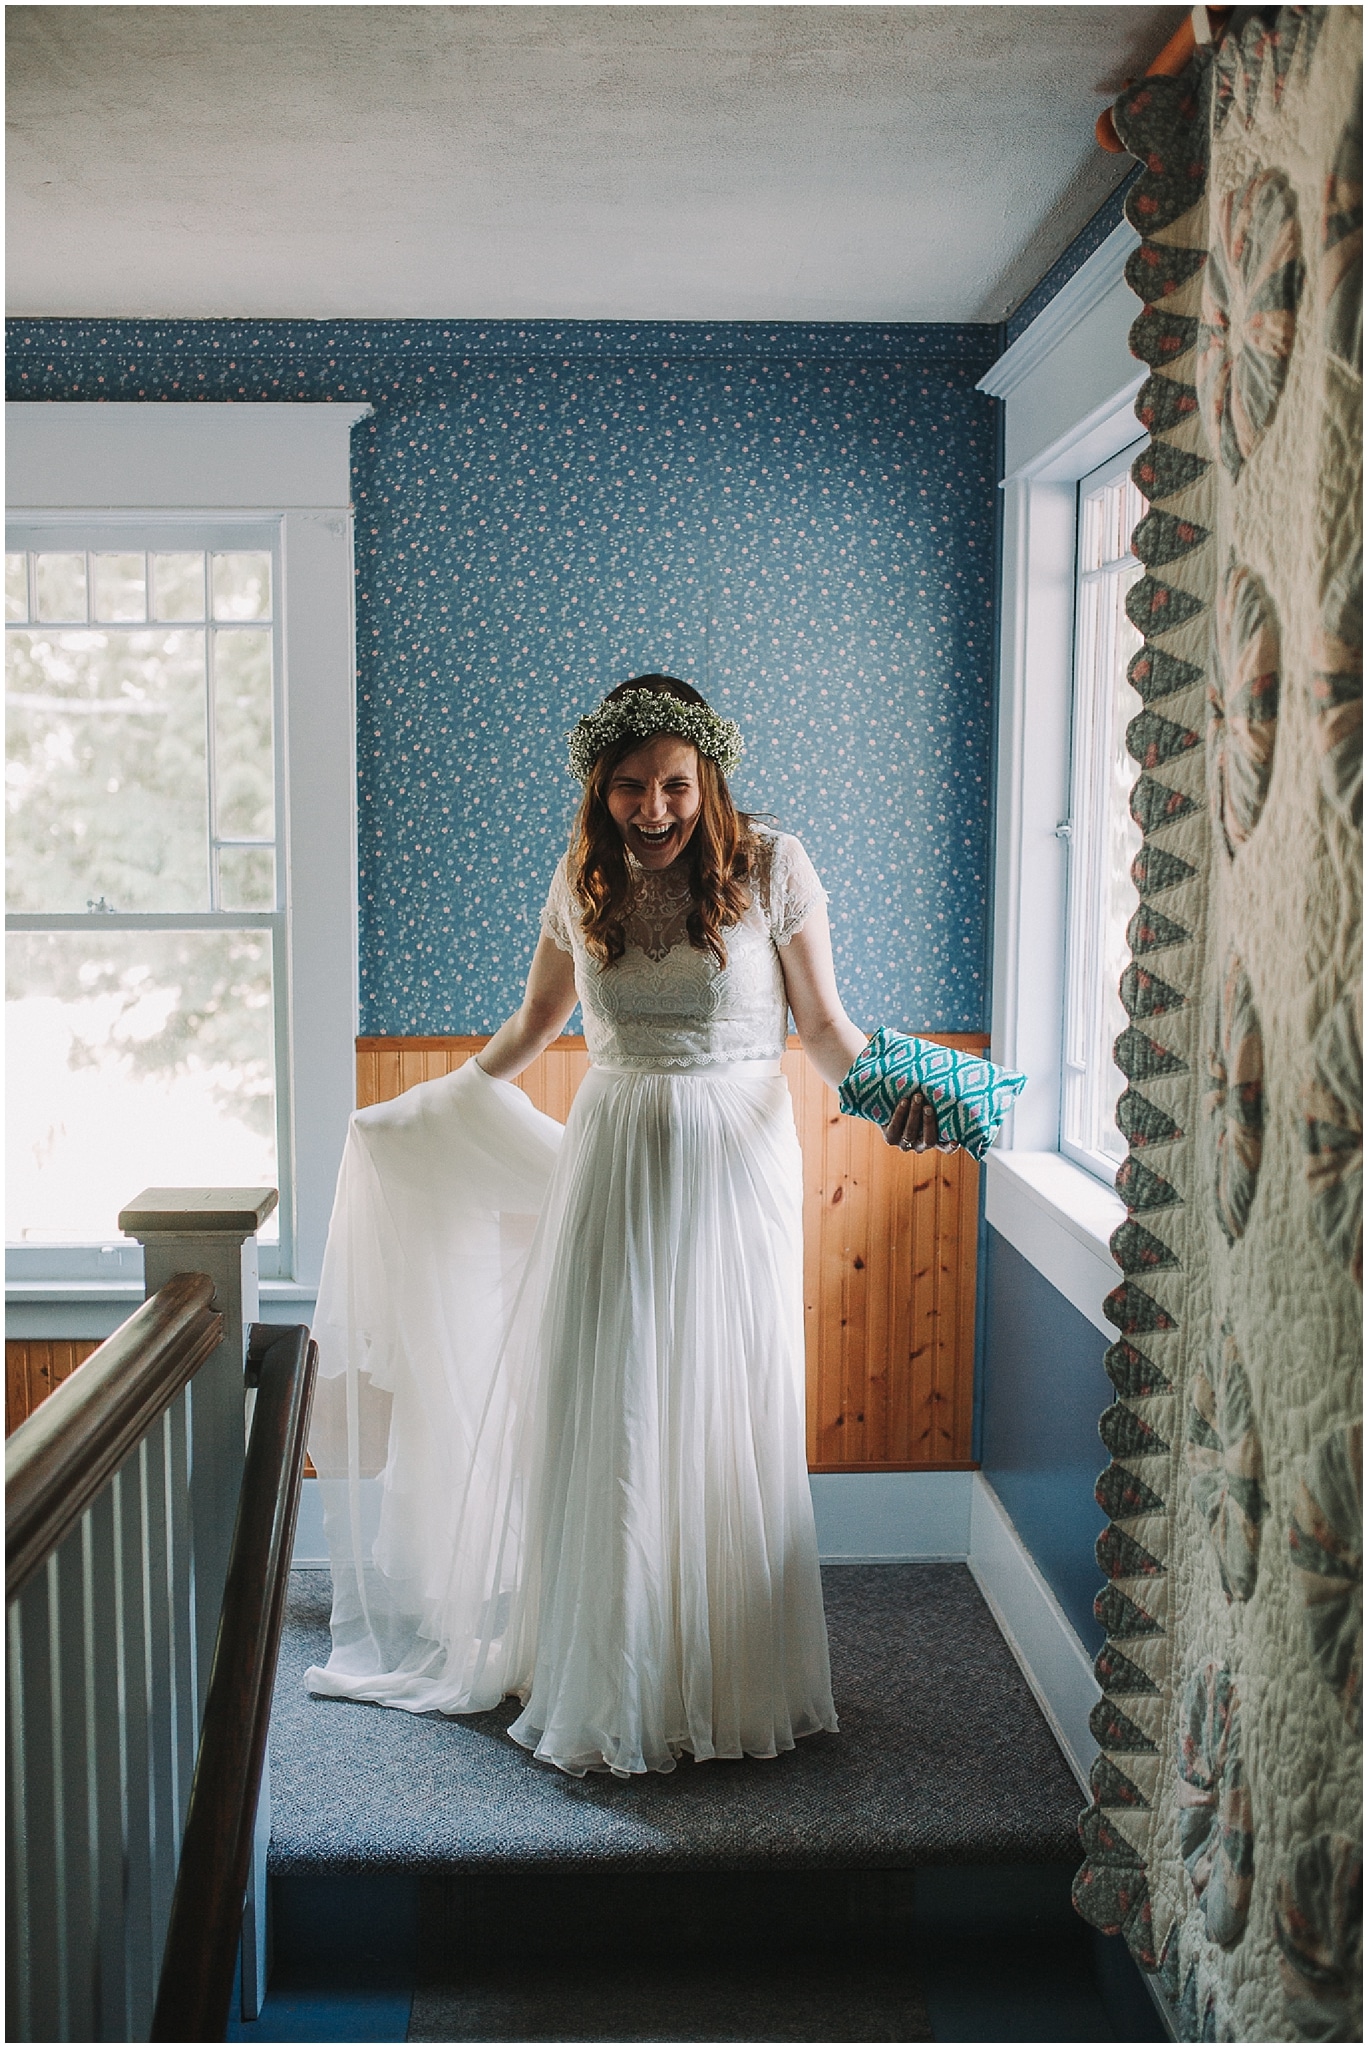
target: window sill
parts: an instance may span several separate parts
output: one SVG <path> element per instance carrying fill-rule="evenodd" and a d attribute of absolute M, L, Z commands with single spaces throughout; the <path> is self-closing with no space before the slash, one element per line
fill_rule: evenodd
<path fill-rule="evenodd" d="M 6 1286 L 6 1336 L 12 1340 L 104 1339 L 120 1326 L 144 1298 L 142 1283 L 137 1280 L 98 1280 L 58 1281 L 47 1279 L 27 1282 L 10 1280 Z M 262 1321 L 285 1323 L 295 1319 L 298 1308 L 311 1318 L 317 1290 L 294 1281 L 267 1279 L 260 1281 L 260 1305 Z"/>
<path fill-rule="evenodd" d="M 1117 1334 L 1102 1312 L 1102 1299 L 1119 1283 L 1120 1273 L 1108 1247 L 1111 1234 L 1125 1218 L 1124 1204 L 1105 1184 L 1057 1152 L 993 1151 L 988 1156 L 985 1210 L 987 1222 L 1097 1329 L 1112 1338 Z"/>

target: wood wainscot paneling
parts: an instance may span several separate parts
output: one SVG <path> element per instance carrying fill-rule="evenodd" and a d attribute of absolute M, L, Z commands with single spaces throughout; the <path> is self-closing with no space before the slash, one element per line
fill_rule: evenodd
<path fill-rule="evenodd" d="M 24 1421 L 59 1384 L 98 1347 L 99 1339 L 67 1340 L 38 1340 L 6 1339 L 6 1401 L 5 1430 L 7 1436 Z"/>
<path fill-rule="evenodd" d="M 6 1339 L 6 1398 L 5 1431 L 7 1436 L 34 1411 L 45 1397 L 99 1347 L 100 1339 L 72 1340 L 14 1340 Z M 303 1476 L 314 1478 L 318 1475 L 306 1454 Z"/>
<path fill-rule="evenodd" d="M 979 1169 L 967 1152 L 908 1154 L 888 1147 L 873 1124 L 839 1114 L 835 1097 L 792 1040 L 784 1059 L 804 1161 L 805 1301 L 807 1328 L 808 1458 L 818 1472 L 971 1469 L 974 1336 Z M 424 1038 L 368 1037 L 357 1040 L 357 1103 L 363 1107 L 455 1070 L 489 1042 L 484 1036 Z M 557 1040 L 518 1080 L 538 1109 L 563 1122 L 589 1061 L 581 1036 Z M 926 1034 L 964 1051 L 985 1052 L 989 1041 L 980 1034 Z"/>

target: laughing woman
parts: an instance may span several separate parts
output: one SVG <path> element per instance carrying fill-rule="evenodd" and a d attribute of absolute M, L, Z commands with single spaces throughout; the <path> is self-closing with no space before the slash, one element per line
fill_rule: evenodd
<path fill-rule="evenodd" d="M 790 1009 L 808 1058 L 835 1087 L 867 1042 L 843 1011 L 835 986 L 823 890 L 799 842 L 737 812 L 726 784 L 742 741 L 687 683 L 650 675 L 618 687 L 573 732 L 570 764 L 585 786 L 570 850 L 553 877 L 523 1003 L 474 1061 L 353 1119 L 319 1295 L 320 1385 L 311 1448 L 322 1479 L 334 1576 L 333 1655 L 307 1678 L 313 1691 L 421 1711 L 478 1712 L 519 1696 L 513 1738 L 566 1772 L 671 1770 L 677 1759 L 776 1755 L 805 1734 L 836 1728 L 804 1445 L 801 1162 L 781 1060 Z M 578 1000 L 591 1063 L 563 1132 L 507 1084 L 559 1035 Z M 888 1142 L 921 1150 L 938 1137 L 931 1107 L 919 1094 L 899 1104 Z"/>

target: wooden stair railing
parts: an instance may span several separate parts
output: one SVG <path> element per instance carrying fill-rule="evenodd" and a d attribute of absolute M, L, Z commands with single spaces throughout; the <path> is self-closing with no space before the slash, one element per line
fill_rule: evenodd
<path fill-rule="evenodd" d="M 222 1609 L 151 2035 L 155 2041 L 222 2041 L 226 2030 L 282 1625 L 318 1353 L 306 1327 L 280 1328 L 258 1324 L 250 1330 L 246 1377 L 256 1396 Z"/>
<path fill-rule="evenodd" d="M 257 1634 L 273 1652 L 299 1481 L 307 1385 L 284 1403 L 268 1390 L 254 1435 L 256 1475 L 274 1463 L 278 1499 L 266 1502 L 259 1476 L 244 1511 L 246 1337 L 258 1309 L 257 1234 L 278 1200 L 274 1188 L 146 1189 L 118 1220 L 143 1245 L 147 1300 L 14 1430 L 6 1445 L 7 1627 L 7 2039 L 49 2041 L 147 2039 L 153 2024 L 216 1643 L 236 1605 L 257 1603 Z M 244 1936 L 243 2006 L 259 2012 L 264 1959 L 264 1802 L 237 1822 L 253 1837 L 252 1881 L 225 1905 L 220 1944 Z M 245 1513 L 264 1525 L 274 1577 L 252 1584 L 253 1549 L 232 1538 Z M 248 1750 L 264 1741 L 259 1701 L 267 1659 L 258 1653 Z M 254 1798 L 261 1776 L 260 1758 L 240 1779 L 243 1798 Z M 289 1458 L 271 1457 L 272 1430 L 288 1430 Z M 307 1332 L 302 1365 L 289 1365 L 291 1381 L 308 1380 Z"/>
<path fill-rule="evenodd" d="M 213 1280 L 204 1274 L 184 1274 L 170 1280 L 59 1386 L 6 1442 L 6 1597 L 11 1602 L 56 1549 L 109 1480 L 222 1340 L 223 1318 L 212 1308 Z"/>

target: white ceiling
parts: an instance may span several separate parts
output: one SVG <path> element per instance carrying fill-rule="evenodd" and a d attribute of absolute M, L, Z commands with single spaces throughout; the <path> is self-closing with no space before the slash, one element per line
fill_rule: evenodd
<path fill-rule="evenodd" d="M 9 312 L 22 315 L 930 321 L 1000 319 L 1017 304 L 1123 174 L 1131 160 L 1102 154 L 1091 137 L 1096 113 L 1152 56 L 1185 10 L 1144 5 L 509 6 L 11 6 L 7 10 Z"/>

